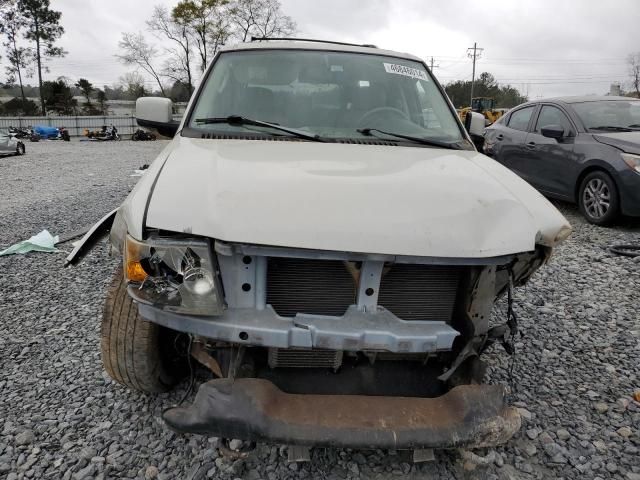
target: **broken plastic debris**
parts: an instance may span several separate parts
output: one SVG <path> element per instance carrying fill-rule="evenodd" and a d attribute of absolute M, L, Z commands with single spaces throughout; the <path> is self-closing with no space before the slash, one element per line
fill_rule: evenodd
<path fill-rule="evenodd" d="M 140 177 L 145 173 L 144 170 L 135 169 L 133 174 L 129 175 L 132 177 Z"/>
<path fill-rule="evenodd" d="M 53 236 L 46 230 L 44 230 L 28 239 L 15 244 L 0 252 L 0 256 L 14 254 L 25 254 L 32 251 L 47 252 L 58 252 L 54 245 L 58 243 L 59 237 L 57 236 Z"/>

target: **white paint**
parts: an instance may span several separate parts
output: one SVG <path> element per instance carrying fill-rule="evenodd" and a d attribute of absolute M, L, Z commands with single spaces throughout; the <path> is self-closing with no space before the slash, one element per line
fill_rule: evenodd
<path fill-rule="evenodd" d="M 558 235 L 569 228 L 567 221 L 544 197 L 514 174 L 478 152 L 424 148 L 294 142 L 195 139 L 176 137 L 155 187 L 147 215 L 147 226 L 177 232 L 185 232 L 230 242 L 326 250 L 405 255 L 470 258 L 488 257 L 534 250 L 536 242 L 554 246 Z M 127 222 L 140 220 L 146 199 L 143 193 L 159 168 L 156 161 L 124 204 L 131 211 Z"/>
<path fill-rule="evenodd" d="M 144 215 L 147 201 L 154 182 L 164 164 L 169 154 L 178 143 L 174 140 L 168 144 L 150 165 L 145 174 L 140 179 L 125 200 L 120 208 L 129 233 L 132 237 L 138 240 L 143 240 L 144 232 L 143 233 Z"/>
<path fill-rule="evenodd" d="M 395 57 L 418 61 L 424 63 L 421 59 L 411 54 L 395 51 L 376 48 L 353 45 L 343 45 L 331 43 L 312 42 L 283 40 L 281 41 L 253 42 L 241 43 L 224 47 L 219 51 L 223 52 L 225 51 L 246 50 L 269 49 L 310 50 L 334 51 L 371 54 Z"/>
<path fill-rule="evenodd" d="M 135 110 L 137 119 L 145 120 L 162 123 L 167 123 L 172 121 L 172 102 L 169 98 L 155 97 L 142 97 L 137 99 Z"/>

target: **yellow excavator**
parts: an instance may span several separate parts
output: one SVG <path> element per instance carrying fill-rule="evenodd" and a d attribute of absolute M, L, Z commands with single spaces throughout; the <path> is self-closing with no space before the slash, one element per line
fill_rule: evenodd
<path fill-rule="evenodd" d="M 472 100 L 471 107 L 466 107 L 458 110 L 458 114 L 463 123 L 464 123 L 467 113 L 470 111 L 481 113 L 485 116 L 487 126 L 498 120 L 508 109 L 495 108 L 495 99 L 488 97 L 474 97 Z"/>

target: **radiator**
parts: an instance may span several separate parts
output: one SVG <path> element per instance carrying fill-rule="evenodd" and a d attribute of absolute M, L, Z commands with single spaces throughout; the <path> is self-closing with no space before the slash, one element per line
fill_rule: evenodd
<path fill-rule="evenodd" d="M 350 305 L 354 304 L 356 299 L 356 286 L 353 278 L 342 261 L 276 258 L 271 257 L 268 262 L 267 279 L 267 303 L 271 305 L 280 316 L 294 316 L 299 313 L 335 316 L 342 316 Z"/>
<path fill-rule="evenodd" d="M 393 264 L 383 275 L 378 298 L 378 304 L 386 308 L 400 318 L 406 320 L 417 320 L 450 321 L 456 299 L 456 295 L 462 269 L 458 267 L 408 264 Z"/>

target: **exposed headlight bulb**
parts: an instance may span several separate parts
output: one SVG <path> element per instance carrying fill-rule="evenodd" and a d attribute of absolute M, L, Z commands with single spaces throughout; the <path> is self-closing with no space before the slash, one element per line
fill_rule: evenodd
<path fill-rule="evenodd" d="M 188 268 L 183 274 L 183 286 L 191 293 L 197 295 L 205 295 L 211 292 L 215 286 L 212 278 L 209 272 L 201 268 Z"/>
<path fill-rule="evenodd" d="M 202 239 L 167 238 L 151 235 L 143 241 L 138 241 L 128 235 L 125 238 L 125 273 L 130 284 L 138 287 L 132 294 L 138 301 L 167 311 L 197 315 L 213 316 L 222 314 L 224 306 L 216 271 L 216 259 L 212 252 L 210 242 Z"/>

